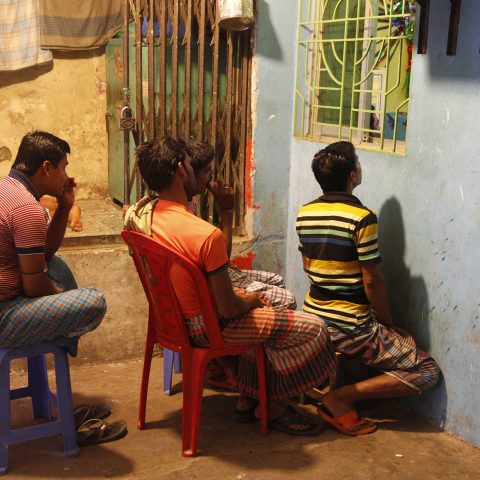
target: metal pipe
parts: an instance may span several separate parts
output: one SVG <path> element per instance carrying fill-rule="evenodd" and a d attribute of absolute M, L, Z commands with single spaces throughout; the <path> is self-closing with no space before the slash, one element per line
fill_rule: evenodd
<path fill-rule="evenodd" d="M 129 0 L 124 0 L 123 39 L 123 88 L 122 92 L 123 96 L 123 106 L 126 107 L 129 103 Z M 130 161 L 129 157 L 130 153 L 130 132 L 126 129 L 123 134 L 124 138 L 124 198 L 123 205 L 125 211 L 130 202 L 130 190 L 129 185 L 130 165 Z"/>

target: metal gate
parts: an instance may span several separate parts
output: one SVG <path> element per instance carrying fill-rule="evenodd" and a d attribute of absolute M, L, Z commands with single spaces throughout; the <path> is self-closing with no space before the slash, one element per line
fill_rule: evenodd
<path fill-rule="evenodd" d="M 138 170 L 132 163 L 129 143 L 133 140 L 137 145 L 156 136 L 166 135 L 188 137 L 208 142 L 215 148 L 215 178 L 233 186 L 236 198 L 236 208 L 234 222 L 235 232 L 242 235 L 245 209 L 245 161 L 247 140 L 251 133 L 250 114 L 250 77 L 252 53 L 250 31 L 238 32 L 228 32 L 219 28 L 216 15 L 216 0 L 125 0 L 125 16 L 123 34 L 123 107 L 131 107 L 135 117 L 135 126 L 133 130 L 124 132 L 124 203 L 129 205 L 134 184 L 137 198 L 141 196 L 142 184 Z M 129 21 L 132 17 L 134 21 L 135 86 L 130 92 L 128 64 L 133 64 L 129 58 Z M 214 218 L 212 200 L 205 197 L 201 214 L 205 218 Z"/>

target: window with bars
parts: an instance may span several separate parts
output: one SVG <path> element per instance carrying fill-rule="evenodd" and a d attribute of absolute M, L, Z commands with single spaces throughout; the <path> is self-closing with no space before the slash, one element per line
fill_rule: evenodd
<path fill-rule="evenodd" d="M 405 155 L 409 97 L 409 88 L 413 46 L 414 30 L 415 0 L 301 0 L 299 18 L 295 100 L 294 131 L 296 137 L 328 143 L 339 140 L 349 140 L 359 148 L 375 150 Z"/>

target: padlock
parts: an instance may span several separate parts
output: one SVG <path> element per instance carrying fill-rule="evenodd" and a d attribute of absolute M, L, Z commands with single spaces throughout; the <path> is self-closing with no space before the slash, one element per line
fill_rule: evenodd
<path fill-rule="evenodd" d="M 128 106 L 124 106 L 126 107 L 123 107 L 120 114 L 119 125 L 120 130 L 127 131 L 134 130 L 135 126 L 135 119 L 133 115 L 132 109 Z"/>

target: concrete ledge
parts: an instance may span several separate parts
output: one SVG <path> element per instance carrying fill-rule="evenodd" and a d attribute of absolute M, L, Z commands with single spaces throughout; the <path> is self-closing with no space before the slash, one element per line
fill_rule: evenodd
<path fill-rule="evenodd" d="M 145 344 L 148 314 L 148 303 L 132 260 L 125 245 L 108 244 L 104 246 L 62 247 L 58 253 L 69 265 L 80 287 L 96 287 L 105 293 L 107 304 L 107 313 L 101 325 L 94 331 L 84 336 L 80 342 L 78 357 L 72 360 L 72 364 L 79 365 L 85 364 L 114 362 L 143 357 Z"/>

